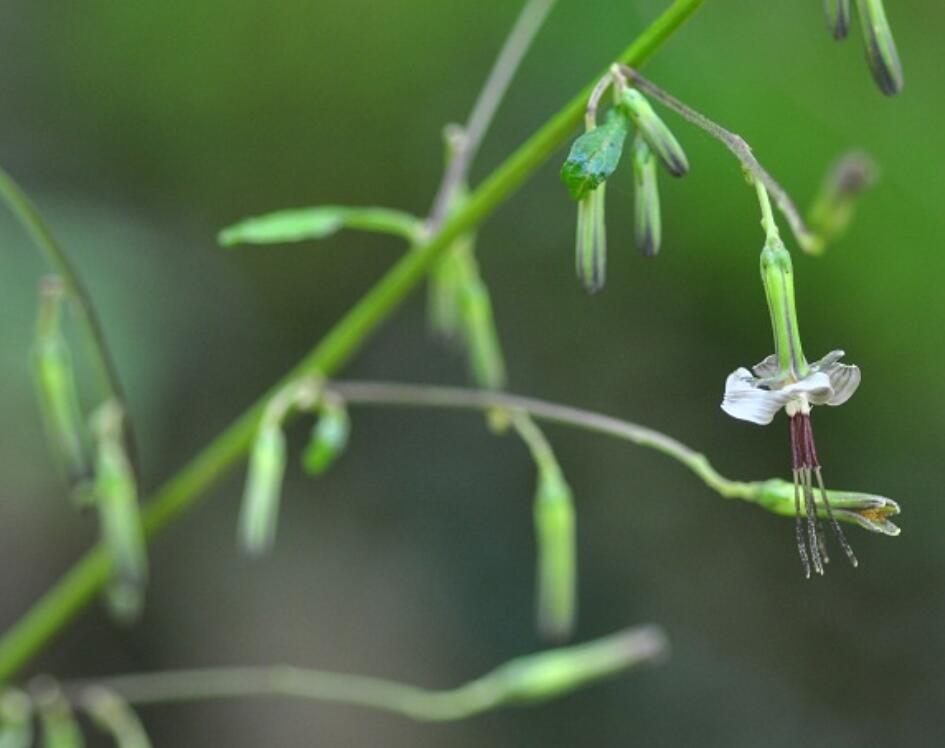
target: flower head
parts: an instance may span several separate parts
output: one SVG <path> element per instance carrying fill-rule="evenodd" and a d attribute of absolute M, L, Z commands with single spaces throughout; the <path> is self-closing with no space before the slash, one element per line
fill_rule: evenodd
<path fill-rule="evenodd" d="M 776 234 L 770 236 L 762 253 L 761 268 L 774 334 L 775 352 L 750 370 L 741 367 L 727 377 L 722 409 L 733 417 L 762 425 L 771 423 L 778 411 L 783 409 L 789 418 L 792 453 L 792 466 L 797 542 L 806 576 L 810 576 L 811 567 L 821 575 L 829 558 L 819 517 L 815 488 L 820 494 L 820 501 L 843 549 L 854 567 L 857 561 L 835 517 L 824 484 L 812 430 L 811 412 L 814 405 L 839 405 L 847 401 L 859 386 L 861 375 L 858 367 L 840 363 L 845 353 L 837 349 L 812 365 L 807 362 L 801 345 L 794 300 L 793 271 L 790 256 Z M 807 523 L 806 540 L 802 521 L 802 500 Z"/>

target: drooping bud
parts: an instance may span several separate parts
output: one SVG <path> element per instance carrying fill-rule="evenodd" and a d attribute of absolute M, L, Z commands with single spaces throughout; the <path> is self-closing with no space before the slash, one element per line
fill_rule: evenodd
<path fill-rule="evenodd" d="M 858 197 L 873 185 L 876 179 L 876 165 L 866 154 L 854 152 L 844 156 L 829 170 L 808 215 L 808 224 L 818 237 L 820 248 L 838 239 L 848 230 L 853 219 Z"/>
<path fill-rule="evenodd" d="M 644 256 L 653 257 L 658 254 L 661 244 L 661 216 L 659 190 L 657 178 L 656 157 L 640 133 L 638 133 L 633 144 L 632 160 L 635 180 L 635 240 L 637 247 Z"/>
<path fill-rule="evenodd" d="M 839 40 L 845 39 L 848 35 L 852 20 L 852 0 L 824 0 L 826 18 L 828 27 L 834 39 Z"/>
<path fill-rule="evenodd" d="M 681 146 L 669 128 L 657 114 L 643 94 L 635 88 L 626 88 L 621 95 L 621 105 L 652 150 L 672 175 L 679 177 L 685 175 L 689 169 L 688 160 Z"/>
<path fill-rule="evenodd" d="M 61 331 L 62 307 L 65 295 L 65 285 L 58 276 L 50 276 L 43 279 L 40 289 L 40 304 L 32 359 L 35 378 L 48 438 L 72 485 L 79 486 L 92 477 L 92 466 L 70 352 Z"/>
<path fill-rule="evenodd" d="M 885 12 L 882 0 L 856 0 L 869 64 L 874 78 L 883 93 L 888 96 L 896 95 L 902 90 L 904 83 L 904 75 L 895 42 Z"/>
<path fill-rule="evenodd" d="M 496 329 L 490 293 L 476 270 L 464 279 L 462 303 L 464 332 L 469 365 L 474 380 L 480 388 L 495 390 L 503 388 L 506 381 L 506 371 L 504 358 Z"/>
<path fill-rule="evenodd" d="M 128 703 L 115 693 L 102 687 L 90 687 L 83 695 L 82 704 L 94 723 L 103 731 L 110 734 L 118 748 L 151 748 L 151 742 L 138 716 Z"/>
<path fill-rule="evenodd" d="M 772 235 L 768 239 L 761 255 L 761 273 L 770 314 L 779 372 L 780 375 L 791 375 L 796 379 L 801 379 L 809 373 L 809 367 L 802 348 L 796 312 L 792 263 L 790 255 L 779 237 Z"/>
<path fill-rule="evenodd" d="M 471 237 L 467 235 L 457 240 L 454 244 L 434 266 L 430 272 L 427 308 L 430 331 L 446 341 L 457 342 L 461 334 L 462 302 L 461 298 L 462 272 L 456 255 L 460 249 L 471 243 Z"/>
<path fill-rule="evenodd" d="M 113 615 L 121 621 L 131 621 L 139 615 L 143 602 L 148 573 L 148 563 L 145 539 L 139 508 L 136 479 L 122 439 L 123 410 L 118 402 L 110 401 L 102 405 L 93 416 L 93 428 L 97 443 L 94 497 L 98 511 L 103 542 L 115 567 L 105 597 Z"/>
<path fill-rule="evenodd" d="M 324 396 L 318 408 L 318 420 L 313 428 L 309 442 L 303 454 L 303 467 L 308 474 L 315 476 L 325 472 L 345 450 L 350 436 L 350 419 L 343 401 L 329 393 Z"/>
<path fill-rule="evenodd" d="M 26 693 L 16 689 L 9 689 L 0 694 L 0 747 L 5 748 L 30 748 L 33 742 L 32 703 Z"/>
<path fill-rule="evenodd" d="M 595 293 L 603 288 L 606 277 L 607 243 L 606 234 L 605 203 L 606 186 L 602 185 L 580 200 L 578 207 L 576 250 L 576 272 L 580 281 L 588 293 Z"/>
<path fill-rule="evenodd" d="M 575 625 L 576 609 L 577 564 L 575 515 L 571 491 L 557 464 L 544 460 L 539 463 L 538 484 L 534 507 L 534 516 L 537 550 L 537 616 L 539 632 L 546 638 L 553 641 L 563 641 L 570 637 Z"/>
<path fill-rule="evenodd" d="M 900 507 L 895 501 L 879 495 L 830 489 L 826 489 L 826 494 L 834 515 L 839 520 L 855 524 L 869 531 L 895 537 L 900 534 L 900 529 L 889 518 L 900 514 Z M 758 483 L 746 484 L 752 496 L 756 496 L 758 504 L 775 513 L 786 516 L 792 516 L 795 512 L 795 487 L 793 483 L 778 478 Z M 820 517 L 827 518 L 827 512 L 821 495 L 815 493 L 816 508 Z"/>
<path fill-rule="evenodd" d="M 504 704 L 531 704 L 551 699 L 576 690 L 589 684 L 618 674 L 637 665 L 658 660 L 667 654 L 668 642 L 663 630 L 654 626 L 644 626 L 625 630 L 584 644 L 560 648 L 514 659 L 486 676 L 481 680 L 501 694 L 500 702 Z"/>
<path fill-rule="evenodd" d="M 592 128 L 574 142 L 568 157 L 561 170 L 561 177 L 574 200 L 580 201 L 606 181 L 616 169 L 621 157 L 629 126 L 627 115 L 620 109 L 616 108 L 609 111 L 603 124 Z"/>
<path fill-rule="evenodd" d="M 248 471 L 240 513 L 238 535 L 243 550 L 249 555 L 259 556 L 269 551 L 275 538 L 286 460 L 286 439 L 278 420 L 265 418 L 259 428 L 249 459 Z"/>
<path fill-rule="evenodd" d="M 35 703 L 39 714 L 43 738 L 42 745 L 46 748 L 83 748 L 85 742 L 70 704 L 59 687 L 53 680 L 44 677 L 37 680 L 35 687 Z"/>

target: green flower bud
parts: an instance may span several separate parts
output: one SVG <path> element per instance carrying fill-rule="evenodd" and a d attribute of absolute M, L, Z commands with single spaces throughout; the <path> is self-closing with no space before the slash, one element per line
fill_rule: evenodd
<path fill-rule="evenodd" d="M 506 371 L 504 359 L 495 324 L 490 295 L 485 284 L 476 272 L 465 279 L 462 302 L 464 331 L 470 368 L 475 382 L 480 388 L 496 390 L 504 387 L 506 380 Z"/>
<path fill-rule="evenodd" d="M 35 342 L 32 355 L 34 375 L 48 438 L 71 483 L 77 486 L 91 478 L 92 470 L 87 438 L 69 349 L 61 331 L 61 318 L 65 287 L 60 278 L 52 276 L 43 280 L 40 293 L 40 303 Z"/>
<path fill-rule="evenodd" d="M 856 524 L 866 530 L 891 536 L 900 535 L 900 529 L 889 518 L 900 514 L 900 507 L 895 501 L 879 495 L 839 490 L 827 489 L 826 493 L 834 515 L 839 520 Z M 795 512 L 795 488 L 793 482 L 777 479 L 772 479 L 761 483 L 749 484 L 760 505 L 775 513 L 786 516 L 793 516 Z M 828 516 L 820 492 L 814 492 L 818 515 L 824 519 Z"/>
<path fill-rule="evenodd" d="M 839 239 L 848 229 L 854 217 L 857 200 L 860 195 L 874 184 L 876 177 L 876 166 L 867 155 L 860 153 L 851 153 L 839 160 L 828 173 L 808 214 L 808 224 L 817 235 L 822 246 Z"/>
<path fill-rule="evenodd" d="M 94 496 L 99 516 L 102 538 L 114 565 L 113 575 L 108 587 L 106 598 L 112 613 L 121 621 L 130 621 L 138 616 L 143 603 L 144 590 L 148 575 L 147 551 L 139 508 L 137 487 L 132 467 L 122 440 L 123 411 L 116 402 L 109 402 L 100 407 L 92 419 L 97 441 L 97 451 Z"/>
<path fill-rule="evenodd" d="M 539 463 L 538 487 L 534 507 L 534 518 L 537 548 L 537 615 L 539 632 L 548 640 L 563 641 L 570 637 L 576 621 L 577 562 L 575 516 L 571 491 L 557 465 L 545 460 Z"/>
<path fill-rule="evenodd" d="M 666 655 L 668 644 L 665 634 L 658 627 L 648 626 L 627 630 L 587 643 L 539 653 L 514 659 L 483 678 L 490 686 L 494 683 L 498 692 L 502 694 L 500 702 L 506 704 L 529 704 L 545 701 L 579 689 L 589 684 L 618 674 L 636 665 L 657 660 Z"/>
<path fill-rule="evenodd" d="M 656 167 L 656 157 L 639 132 L 634 140 L 632 160 L 635 180 L 635 241 L 638 248 L 645 257 L 653 257 L 658 254 L 661 244 L 661 222 L 660 201 Z"/>
<path fill-rule="evenodd" d="M 680 144 L 667 126 L 657 114 L 641 92 L 633 88 L 627 88 L 621 96 L 621 105 L 652 150 L 672 175 L 677 177 L 685 175 L 689 169 L 688 160 Z"/>
<path fill-rule="evenodd" d="M 41 722 L 44 748 L 83 748 L 85 742 L 70 705 L 57 684 L 48 678 L 42 678 L 36 689 L 35 701 Z"/>
<path fill-rule="evenodd" d="M 848 35 L 852 20 L 852 7 L 851 0 L 825 0 L 824 4 L 828 28 L 835 40 L 844 40 Z"/>
<path fill-rule="evenodd" d="M 809 369 L 801 343 L 795 304 L 793 269 L 790 254 L 777 236 L 770 236 L 761 254 L 761 273 L 771 318 L 779 375 L 790 375 L 800 380 L 808 374 Z"/>
<path fill-rule="evenodd" d="M 606 258 L 607 250 L 605 212 L 605 185 L 601 186 L 580 200 L 578 207 L 576 249 L 576 270 L 578 278 L 588 293 L 595 293 L 603 288 L 606 276 Z"/>
<path fill-rule="evenodd" d="M 894 39 L 885 12 L 882 0 L 856 0 L 869 63 L 874 78 L 883 93 L 888 96 L 896 95 L 902 90 L 904 83 L 903 71 Z"/>
<path fill-rule="evenodd" d="M 111 691 L 100 687 L 91 687 L 83 696 L 83 705 L 93 722 L 102 730 L 110 734 L 118 748 L 151 748 L 151 743 L 140 720 L 130 705 L 119 696 Z"/>
<path fill-rule="evenodd" d="M 561 178 L 568 188 L 573 199 L 579 202 L 606 181 L 617 168 L 628 132 L 629 124 L 626 113 L 619 109 L 612 109 L 608 113 L 604 123 L 591 129 L 575 141 L 567 159 L 561 170 Z"/>
<path fill-rule="evenodd" d="M 264 420 L 259 429 L 250 455 L 248 471 L 240 513 L 238 534 L 243 550 L 250 555 L 259 556 L 269 551 L 274 541 L 276 531 L 281 493 L 286 463 L 286 440 L 279 423 Z"/>
<path fill-rule="evenodd" d="M 343 402 L 336 397 L 326 396 L 319 407 L 318 420 L 313 428 L 309 442 L 303 454 L 303 468 L 310 475 L 316 476 L 325 472 L 345 450 L 350 436 L 350 419 Z"/>
<path fill-rule="evenodd" d="M 471 237 L 467 236 L 459 239 L 454 243 L 454 247 L 447 251 L 444 257 L 434 265 L 429 278 L 428 311 L 429 328 L 432 332 L 447 341 L 455 341 L 460 337 L 461 331 L 462 303 L 461 297 L 462 271 L 457 255 L 458 246 L 471 243 Z"/>
<path fill-rule="evenodd" d="M 15 689 L 9 689 L 0 694 L 0 748 L 30 748 L 33 742 L 32 703 L 29 697 L 22 691 Z"/>

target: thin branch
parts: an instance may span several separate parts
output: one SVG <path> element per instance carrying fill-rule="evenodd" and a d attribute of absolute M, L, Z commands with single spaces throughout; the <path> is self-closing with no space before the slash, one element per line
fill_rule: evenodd
<path fill-rule="evenodd" d="M 94 681 L 62 684 L 62 690 L 73 702 L 81 704 L 87 691 L 106 689 L 134 706 L 248 697 L 286 697 L 335 703 L 377 709 L 420 721 L 449 721 L 463 719 L 500 707 L 539 702 L 560 696 L 594 682 L 662 658 L 668 650 L 667 637 L 659 627 L 649 625 L 627 629 L 587 643 L 549 650 L 513 659 L 481 677 L 453 689 L 433 690 L 373 677 L 343 674 L 288 666 L 226 667 L 113 676 Z"/>
<path fill-rule="evenodd" d="M 821 244 L 818 237 L 811 233 L 791 197 L 756 158 L 749 144 L 740 136 L 722 127 L 704 115 L 685 104 L 643 76 L 629 65 L 621 64 L 620 69 L 636 86 L 721 142 L 734 154 L 749 175 L 763 184 L 788 222 L 801 248 L 807 252 L 816 252 Z"/>
<path fill-rule="evenodd" d="M 8 172 L 0 167 L 0 197 L 30 236 L 35 246 L 51 268 L 61 279 L 76 312 L 80 327 L 86 339 L 99 379 L 106 400 L 113 400 L 119 404 L 123 412 L 123 427 L 130 456 L 137 472 L 138 465 L 136 443 L 127 400 L 101 324 L 90 295 L 85 288 L 65 251 L 56 239 L 50 228 L 30 199 Z"/>
<path fill-rule="evenodd" d="M 567 140 L 582 123 L 588 97 L 600 74 L 501 163 L 470 195 L 461 208 L 447 218 L 441 228 L 406 254 L 349 310 L 287 375 L 217 436 L 155 494 L 144 510 L 145 531 L 150 539 L 176 520 L 247 454 L 269 398 L 289 382 L 313 374 L 329 376 L 346 363 L 419 284 L 457 238 L 474 229 L 517 191 Z M 73 617 L 94 599 L 110 576 L 112 561 L 100 543 L 92 548 L 0 637 L 0 682 L 6 681 L 43 648 Z M 677 0 L 634 40 L 618 59 L 637 68 L 656 52 L 704 4 L 705 0 Z"/>
<path fill-rule="evenodd" d="M 644 426 L 602 414 L 532 398 L 497 392 L 464 388 L 377 382 L 332 381 L 326 386 L 351 405 L 378 405 L 485 410 L 496 408 L 526 412 L 536 419 L 570 426 L 610 436 L 661 452 L 682 464 L 693 472 L 715 491 L 726 498 L 736 498 L 752 501 L 755 493 L 748 484 L 730 480 L 720 475 L 711 465 L 705 456 L 672 437 Z"/>
<path fill-rule="evenodd" d="M 503 46 L 475 103 L 469 118 L 461 134 L 435 198 L 428 222 L 428 230 L 433 231 L 439 229 L 446 217 L 457 191 L 467 178 L 469 170 L 488 129 L 525 55 L 557 0 L 528 0 Z"/>

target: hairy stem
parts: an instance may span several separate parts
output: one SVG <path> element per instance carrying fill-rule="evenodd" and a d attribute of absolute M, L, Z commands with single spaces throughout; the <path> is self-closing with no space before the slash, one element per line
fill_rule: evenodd
<path fill-rule="evenodd" d="M 600 79 L 599 75 L 501 164 L 435 234 L 402 257 L 322 339 L 289 374 L 212 441 L 158 491 L 144 511 L 145 532 L 150 539 L 191 507 L 211 486 L 246 455 L 269 397 L 290 381 L 314 374 L 329 376 L 350 359 L 426 275 L 442 254 L 458 237 L 472 230 L 509 198 L 558 149 L 583 122 L 586 103 L 595 83 Z M 10 678 L 95 597 L 109 577 L 110 561 L 102 545 L 95 545 L 0 638 L 0 683 Z M 638 68 L 668 40 L 706 0 L 677 0 L 621 54 L 619 61 Z"/>

